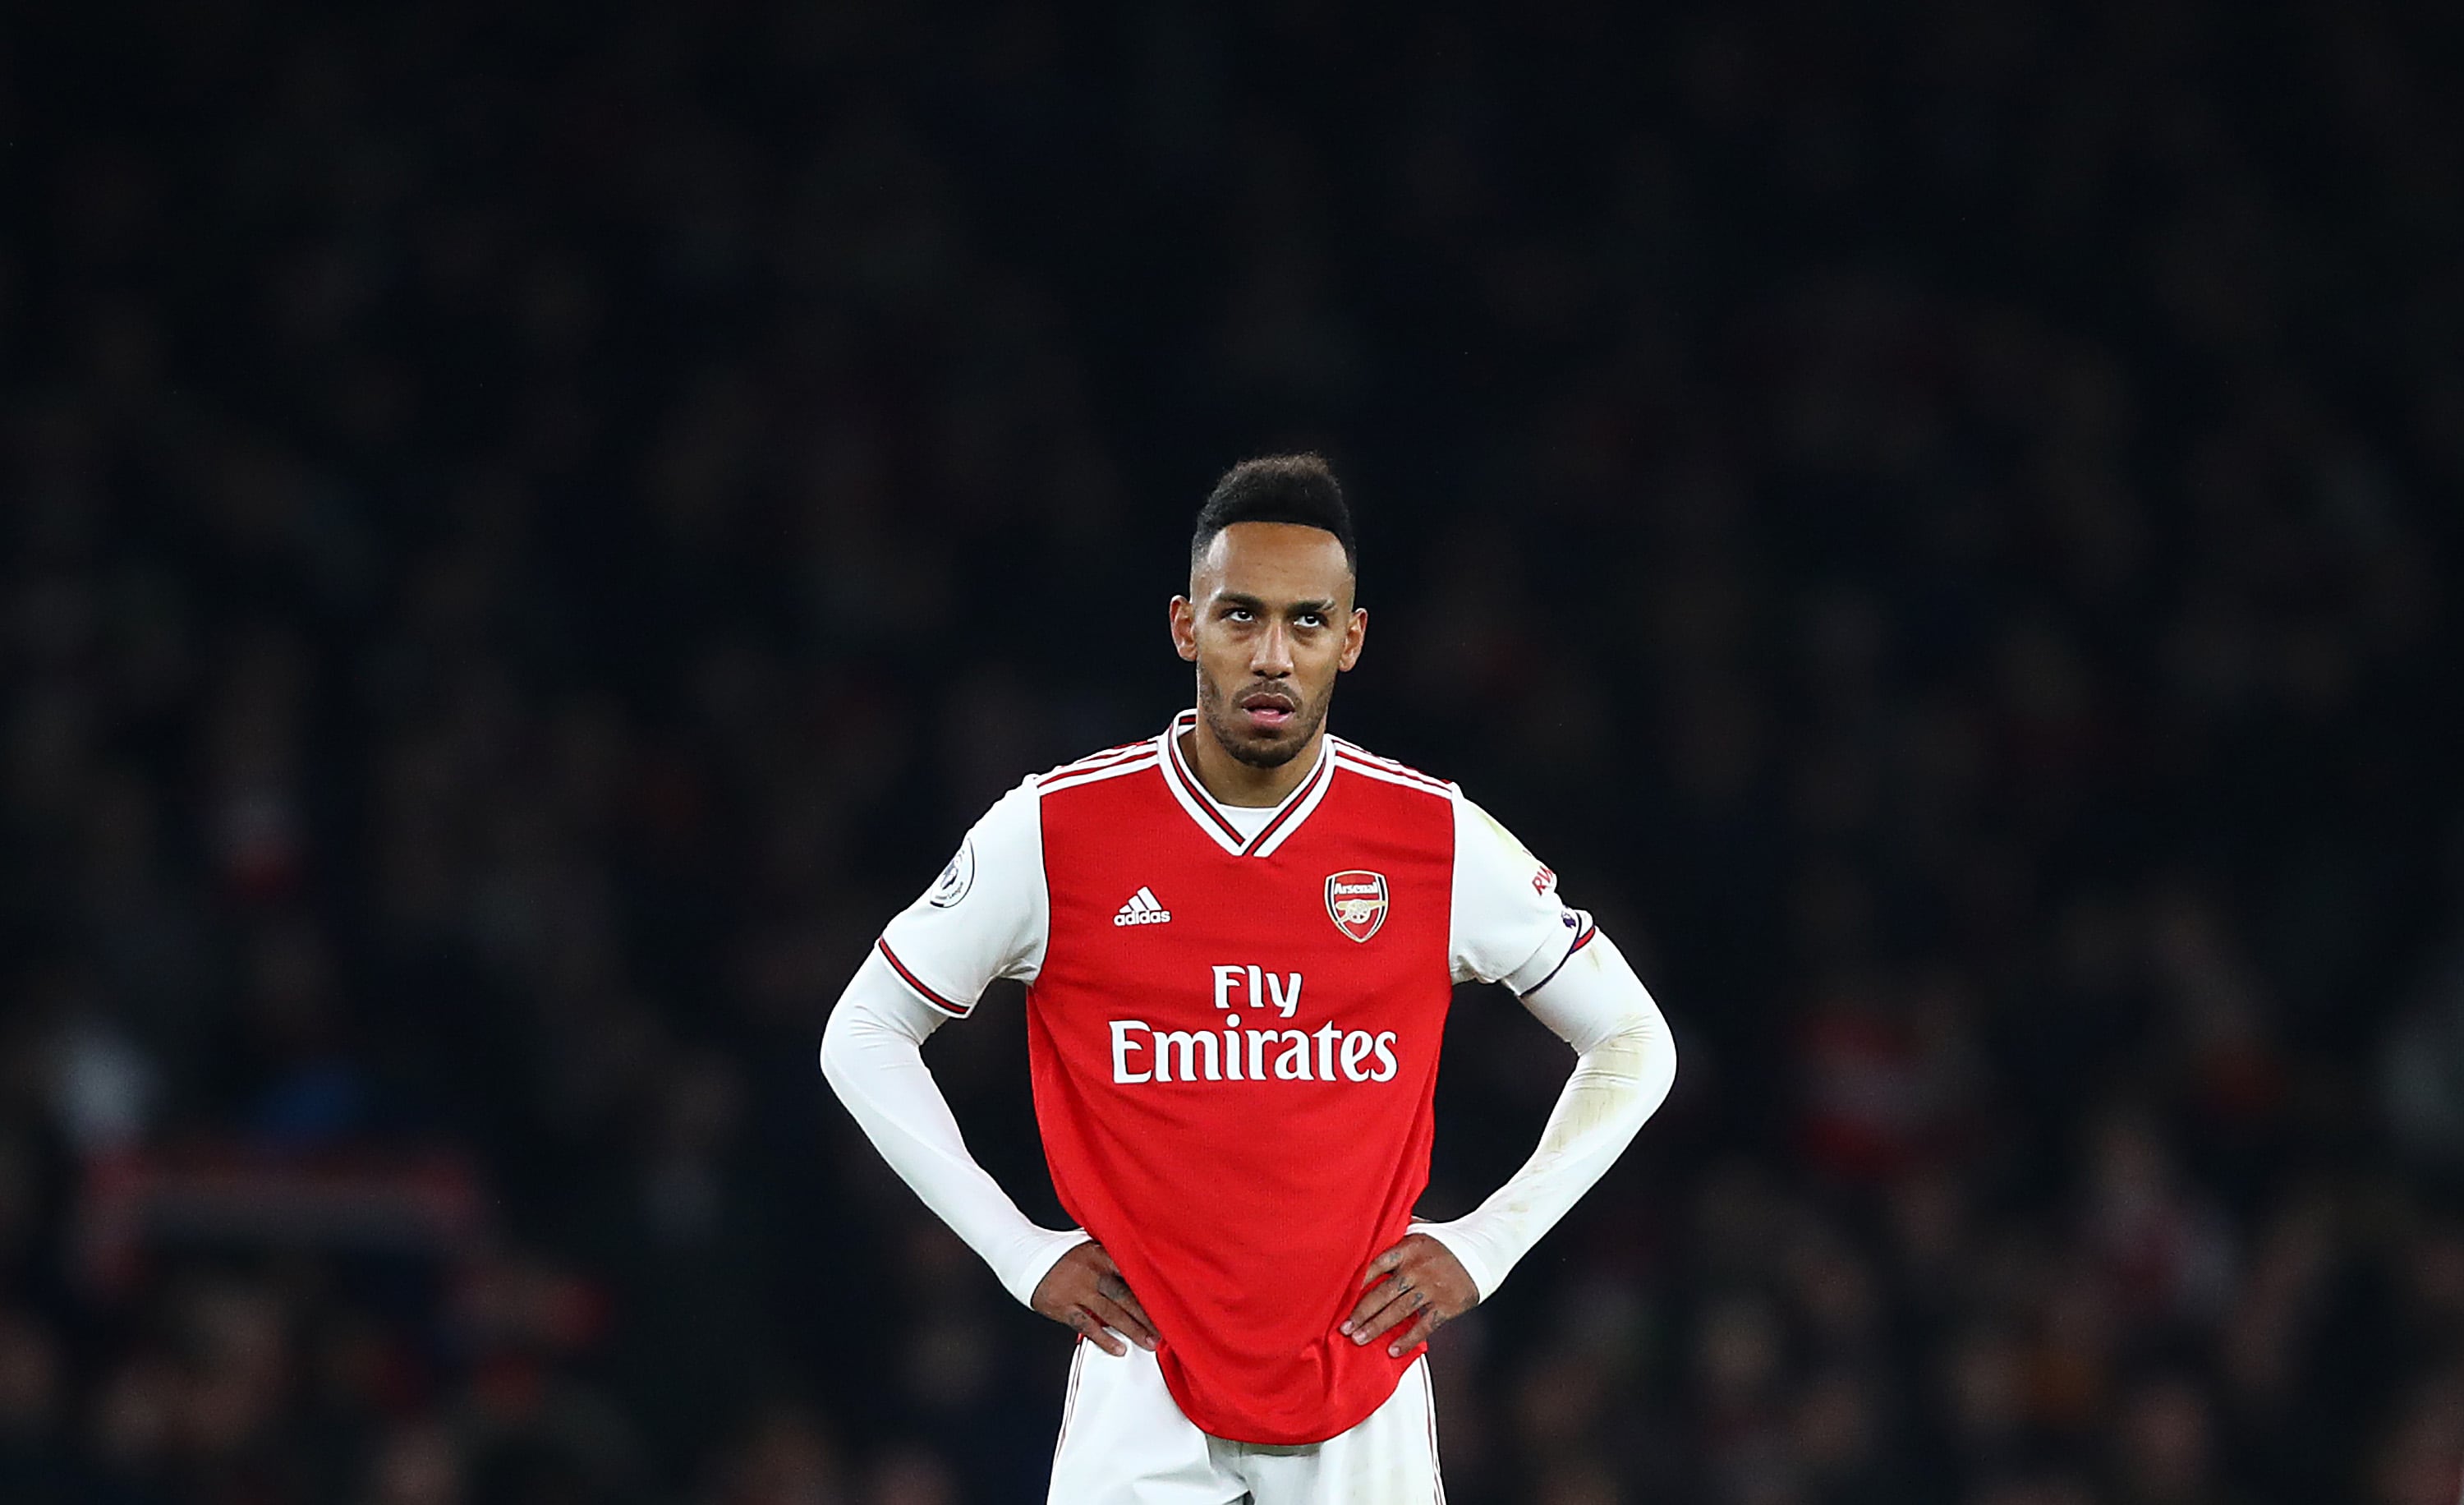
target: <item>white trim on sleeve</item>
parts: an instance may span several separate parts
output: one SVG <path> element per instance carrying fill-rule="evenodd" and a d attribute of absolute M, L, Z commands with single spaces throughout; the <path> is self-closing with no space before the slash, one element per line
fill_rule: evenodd
<path fill-rule="evenodd" d="M 1548 981 L 1592 937 L 1591 918 L 1563 902 L 1554 874 L 1486 811 L 1450 786 L 1456 818 L 1449 966 L 1456 981 L 1502 982 L 1521 994 Z"/>
<path fill-rule="evenodd" d="M 876 948 L 902 983 L 920 1000 L 951 1017 L 966 1017 L 986 985 L 997 977 L 1031 983 L 1040 971 L 1049 938 L 1049 897 L 1043 858 L 1039 780 L 1029 778 L 1004 795 L 976 823 L 934 885 L 888 923 Z"/>

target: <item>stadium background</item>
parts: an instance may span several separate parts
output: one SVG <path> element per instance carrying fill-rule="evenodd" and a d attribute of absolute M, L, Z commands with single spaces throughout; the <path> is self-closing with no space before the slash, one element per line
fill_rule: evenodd
<path fill-rule="evenodd" d="M 2370 0 L 1515 8 L 766 5 L 11 7 L 0 25 L 0 1498 L 143 1505 L 989 1505 L 1039 1499 L 1067 1353 L 891 1180 L 825 1093 L 811 1059 L 824 1012 L 882 918 L 932 878 L 967 822 L 1021 772 L 1152 731 L 1187 693 L 1161 627 L 1196 501 L 1243 454 L 1322 446 L 1354 493 L 1375 632 L 1336 719 L 1371 747 L 1460 779 L 1549 859 L 1634 955 L 1682 1032 L 1679 1092 L 1626 1160 L 1490 1305 L 1441 1336 L 1441 1427 L 1458 1503 L 2448 1505 L 2464 1457 L 2464 757 L 2453 718 L 2464 462 L 2464 138 L 2455 10 Z M 1527 1151 L 1566 1063 L 1507 997 L 1467 991 L 1451 1027 L 1433 1209 L 1462 1207 Z M 932 1048 L 979 1153 L 1045 1211 L 1013 999 Z"/>

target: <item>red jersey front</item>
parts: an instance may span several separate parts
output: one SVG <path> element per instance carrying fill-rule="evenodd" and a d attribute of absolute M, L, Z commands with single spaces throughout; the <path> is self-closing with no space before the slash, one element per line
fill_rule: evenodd
<path fill-rule="evenodd" d="M 1471 976 L 1533 986 L 1589 936 L 1588 921 L 1556 898 L 1553 876 L 1452 787 L 1329 738 L 1310 775 L 1273 811 L 1224 809 L 1207 797 L 1179 756 L 1186 713 L 1165 735 L 1033 779 L 981 823 L 935 890 L 889 927 L 882 949 L 928 1002 L 962 1014 L 991 974 L 1027 977 L 1029 1047 L 1038 1125 L 1062 1206 L 1115 1260 L 1156 1323 L 1161 1372 L 1185 1415 L 1208 1433 L 1244 1442 L 1296 1446 L 1335 1436 L 1378 1408 L 1413 1358 L 1341 1336 L 1363 1264 L 1405 1234 L 1427 1175 L 1439 1052 L 1453 983 Z"/>

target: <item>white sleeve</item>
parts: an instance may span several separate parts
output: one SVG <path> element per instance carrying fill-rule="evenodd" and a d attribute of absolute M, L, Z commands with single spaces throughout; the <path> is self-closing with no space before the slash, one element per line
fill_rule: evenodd
<path fill-rule="evenodd" d="M 1450 964 L 1456 981 L 1503 982 L 1519 994 L 1538 986 L 1585 942 L 1591 932 L 1591 917 L 1565 904 L 1558 894 L 1555 874 L 1485 811 L 1457 791 L 1453 794 L 1456 840 L 1453 874 Z"/>
<path fill-rule="evenodd" d="M 1589 941 L 1551 967 L 1553 975 L 1523 995 L 1525 1007 L 1577 1051 L 1574 1070 L 1553 1107 L 1534 1154 L 1504 1185 L 1466 1216 L 1452 1222 L 1416 1224 L 1416 1229 L 1436 1238 L 1457 1256 L 1485 1300 L 1514 1266 L 1607 1170 L 1668 1095 L 1675 1076 L 1676 1050 L 1666 1021 L 1621 954 L 1607 938 L 1591 931 Z"/>
<path fill-rule="evenodd" d="M 1043 863 L 1040 812 L 1035 783 L 1029 778 L 996 803 L 970 831 L 932 887 L 888 923 L 877 947 L 899 980 L 918 998 L 946 1015 L 963 1018 L 995 977 L 1032 982 L 1041 967 L 1048 940 L 1049 902 Z"/>
<path fill-rule="evenodd" d="M 947 1103 L 921 1056 L 920 1044 L 947 1019 L 944 1013 L 921 1001 L 878 950 L 857 970 L 827 1022 L 819 1057 L 826 1079 L 879 1152 L 923 1202 L 985 1260 L 1011 1295 L 1026 1305 L 1043 1277 L 1067 1250 L 1089 1238 L 1082 1230 L 1051 1231 L 1032 1223 L 972 1157 Z"/>

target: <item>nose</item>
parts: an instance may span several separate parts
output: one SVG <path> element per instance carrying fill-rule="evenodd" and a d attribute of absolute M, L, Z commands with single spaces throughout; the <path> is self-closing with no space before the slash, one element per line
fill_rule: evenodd
<path fill-rule="evenodd" d="M 1287 626 L 1280 620 L 1271 620 L 1254 639 L 1250 669 L 1253 675 L 1265 678 L 1282 678 L 1291 675 L 1293 666 Z"/>

